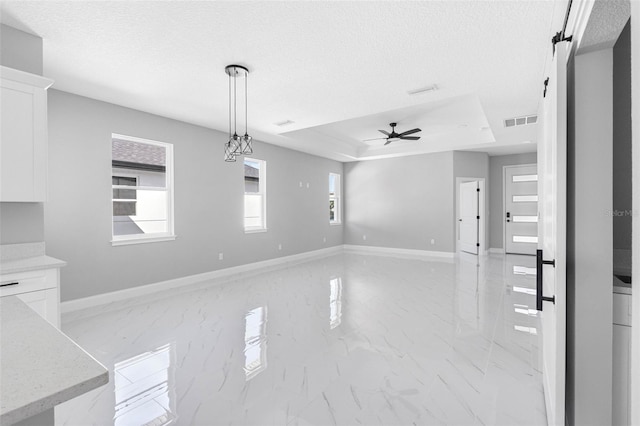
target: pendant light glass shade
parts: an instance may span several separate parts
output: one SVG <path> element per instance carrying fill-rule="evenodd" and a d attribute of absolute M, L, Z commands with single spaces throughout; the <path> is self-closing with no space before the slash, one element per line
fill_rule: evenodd
<path fill-rule="evenodd" d="M 252 141 L 252 137 L 246 133 L 245 134 L 241 139 L 242 139 L 242 149 L 241 151 L 243 155 L 248 155 L 253 154 Z"/>
<path fill-rule="evenodd" d="M 252 137 L 248 134 L 247 121 L 248 110 L 247 99 L 247 80 L 249 72 L 247 68 L 239 65 L 228 65 L 225 70 L 229 77 L 229 138 L 225 145 L 225 161 L 230 162 L 235 162 L 237 155 L 253 154 L 252 141 Z M 244 136 L 238 136 L 237 131 L 237 102 L 238 104 L 237 81 L 238 78 L 244 78 L 244 116 L 245 132 Z"/>
<path fill-rule="evenodd" d="M 225 162 L 235 162 L 236 160 L 236 155 L 232 146 L 231 141 L 229 141 L 225 143 L 224 154 L 224 158 Z"/>

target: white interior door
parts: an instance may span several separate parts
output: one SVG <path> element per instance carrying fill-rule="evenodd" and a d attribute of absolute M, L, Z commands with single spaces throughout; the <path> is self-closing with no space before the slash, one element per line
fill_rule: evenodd
<path fill-rule="evenodd" d="M 460 250 L 478 255 L 479 237 L 479 188 L 477 180 L 460 184 L 459 199 L 459 205 L 460 245 Z"/>
<path fill-rule="evenodd" d="M 535 255 L 538 241 L 538 232 L 537 228 L 538 218 L 538 178 L 536 165 L 528 165 L 524 166 L 513 166 L 505 167 L 504 177 L 505 197 L 505 253 Z"/>
<path fill-rule="evenodd" d="M 555 54 L 551 62 L 548 85 L 539 116 L 542 117 L 538 145 L 538 169 L 539 175 L 538 194 L 540 199 L 539 207 L 537 272 L 538 286 L 537 293 L 541 335 L 542 339 L 541 352 L 543 379 L 548 425 L 565 425 L 566 299 L 566 172 L 567 160 L 566 151 L 567 117 L 566 60 L 566 43 L 556 44 Z"/>

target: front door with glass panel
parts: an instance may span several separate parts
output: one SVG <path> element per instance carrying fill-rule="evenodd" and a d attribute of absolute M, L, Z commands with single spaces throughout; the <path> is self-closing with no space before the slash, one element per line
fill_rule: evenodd
<path fill-rule="evenodd" d="M 505 253 L 535 255 L 538 241 L 538 178 L 536 165 L 527 165 L 525 166 L 508 166 L 504 168 L 505 196 L 505 211 L 504 215 L 505 225 Z"/>

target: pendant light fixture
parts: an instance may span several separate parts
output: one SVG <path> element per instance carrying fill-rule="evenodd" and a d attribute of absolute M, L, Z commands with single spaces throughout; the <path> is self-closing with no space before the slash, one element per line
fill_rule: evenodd
<path fill-rule="evenodd" d="M 247 83 L 249 70 L 246 67 L 238 65 L 229 65 L 225 67 L 225 71 L 229 78 L 229 138 L 225 145 L 224 154 L 225 161 L 230 162 L 235 162 L 238 155 L 253 154 L 252 141 L 252 137 L 248 134 L 247 119 L 248 112 L 247 93 L 248 84 Z M 237 117 L 238 103 L 237 82 L 238 78 L 244 78 L 244 114 L 245 134 L 239 137 L 237 130 Z"/>

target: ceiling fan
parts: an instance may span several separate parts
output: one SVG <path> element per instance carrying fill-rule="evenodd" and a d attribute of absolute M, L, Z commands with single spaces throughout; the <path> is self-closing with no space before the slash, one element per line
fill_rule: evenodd
<path fill-rule="evenodd" d="M 392 130 L 390 134 L 388 131 L 382 130 L 377 130 L 387 136 L 384 138 L 377 138 L 364 140 L 364 142 L 368 141 L 379 140 L 386 140 L 385 145 L 398 140 L 419 140 L 421 136 L 408 136 L 421 131 L 418 127 L 401 133 L 396 133 L 395 128 L 398 123 L 390 123 Z"/>

